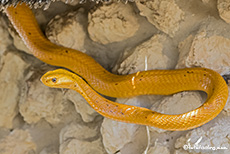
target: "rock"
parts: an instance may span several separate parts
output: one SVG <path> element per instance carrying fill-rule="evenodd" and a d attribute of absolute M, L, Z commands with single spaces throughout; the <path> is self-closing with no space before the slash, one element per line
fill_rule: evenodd
<path fill-rule="evenodd" d="M 73 122 L 63 128 L 62 129 L 59 135 L 60 137 L 60 153 L 72 153 L 89 154 L 93 153 L 97 154 L 104 154 L 105 152 L 101 139 L 100 134 L 100 124 L 101 122 L 97 120 L 93 123 L 76 122 L 76 121 Z"/>
<path fill-rule="evenodd" d="M 148 40 L 137 46 L 133 49 L 126 50 L 120 59 L 118 63 L 114 68 L 114 73 L 116 69 L 119 74 L 128 74 L 135 73 L 139 71 L 158 69 L 168 69 L 172 68 L 176 65 L 177 57 L 177 53 L 173 45 L 169 39 L 164 35 L 163 35 L 157 34 L 159 35 L 155 35 Z"/>
<path fill-rule="evenodd" d="M 230 23 L 230 0 L 218 0 L 217 3 L 217 8 L 219 12 L 220 17 L 221 17 L 225 22 Z"/>
<path fill-rule="evenodd" d="M 1 109 L 0 116 L 0 127 L 11 128 L 13 127 L 13 120 L 18 113 L 18 106 L 19 100 L 20 88 L 19 84 L 22 84 L 24 76 L 23 76 L 25 69 L 29 68 L 28 67 L 28 64 L 27 64 L 18 56 L 12 53 L 8 52 L 7 54 L 2 57 L 2 62 L 3 64 L 0 70 L 0 111 Z"/>
<path fill-rule="evenodd" d="M 139 27 L 139 24 L 137 19 L 137 15 L 135 14 L 133 9 L 130 4 L 117 3 L 113 3 L 109 5 L 103 5 L 100 7 L 96 9 L 96 11 L 89 13 L 88 17 L 89 17 L 88 21 L 89 23 L 88 30 L 90 38 L 94 41 L 100 43 L 105 44 L 122 41 L 131 37 L 135 34 Z"/>
<path fill-rule="evenodd" d="M 174 0 L 140 0 L 142 1 L 137 1 L 136 4 L 138 8 L 140 11 L 140 15 L 145 16 L 148 20 L 151 23 L 155 26 L 160 30 L 167 34 L 171 37 L 173 37 L 180 27 L 180 23 L 183 21 L 185 13 L 180 9 Z"/>
<path fill-rule="evenodd" d="M 84 9 L 80 9 L 76 11 L 69 12 L 66 14 L 58 15 L 53 18 L 49 23 L 46 28 L 46 35 L 49 40 L 54 43 L 57 44 L 67 47 L 82 51 L 84 52 L 85 50 L 84 45 L 86 37 L 86 33 L 85 31 L 84 24 L 82 23 L 87 23 L 87 19 L 84 14 Z"/>
<path fill-rule="evenodd" d="M 224 111 L 223 113 L 229 116 L 230 114 L 230 100 L 228 99 L 226 104 L 224 108 L 225 113 Z M 228 85 L 228 89 L 230 92 L 230 87 Z"/>
<path fill-rule="evenodd" d="M 188 152 L 181 149 L 177 150 L 179 149 L 175 150 L 173 154 L 192 154 Z"/>
<path fill-rule="evenodd" d="M 208 19 L 208 21 L 206 21 L 205 25 L 201 26 L 201 27 L 195 35 L 189 35 L 184 41 L 180 43 L 179 47 L 179 51 L 180 53 L 178 63 L 176 67 L 178 68 L 191 67 L 204 67 L 209 68 L 216 71 L 221 74 L 224 74 L 229 72 L 230 70 L 229 65 L 230 67 L 230 51 L 229 53 L 230 45 L 230 40 L 228 37 L 228 30 L 224 24 L 220 28 L 220 22 L 219 25 L 216 21 L 213 25 L 214 19 Z M 220 30 L 215 30 L 218 26 Z"/>
<path fill-rule="evenodd" d="M 2 55 L 6 50 L 7 48 L 12 42 L 12 41 L 9 34 L 7 29 L 8 29 L 7 25 L 2 16 L 0 14 L 0 37 L 1 35 L 0 40 L 0 59 Z M 1 63 L 1 58 L 0 61 Z"/>
<path fill-rule="evenodd" d="M 218 153 L 227 154 L 230 152 L 229 137 L 228 137 L 230 133 L 230 126 L 229 117 L 221 117 L 223 118 L 218 118 L 217 122 L 214 126 L 209 128 L 204 128 L 206 127 L 202 126 L 201 127 L 188 132 L 185 136 L 178 138 L 175 144 L 175 148 L 182 151 L 187 151 L 191 153 L 209 154 L 213 154 Z M 217 149 L 216 148 L 220 147 L 218 148 L 224 148 L 223 150 Z M 199 148 L 189 148 L 194 146 Z M 202 147 L 204 148 L 202 150 L 201 146 Z"/>
<path fill-rule="evenodd" d="M 81 0 L 60 0 L 66 4 L 70 5 L 75 6 L 80 3 Z"/>
<path fill-rule="evenodd" d="M 100 129 L 99 125 L 95 125 L 98 123 L 93 124 L 89 124 L 77 122 L 73 122 L 63 128 L 62 129 L 59 135 L 60 137 L 60 142 L 61 144 L 68 140 L 69 139 L 74 138 L 80 140 L 89 141 L 95 138 L 98 138 L 100 133 Z"/>
<path fill-rule="evenodd" d="M 37 147 L 37 153 L 35 154 L 58 154 L 60 144 L 59 139 L 59 134 L 61 129 L 66 126 L 69 122 L 70 121 L 63 121 L 55 125 L 53 123 L 52 125 L 46 121 L 44 120 L 40 120 L 38 123 L 31 125 L 28 124 L 24 125 L 24 129 L 26 128 L 30 133 Z"/>
<path fill-rule="evenodd" d="M 101 63 L 103 66 L 108 67 L 108 59 L 112 60 L 111 59 L 113 58 L 109 57 L 111 52 L 110 52 L 108 48 L 102 45 L 92 41 L 89 37 L 87 33 L 87 28 L 88 24 L 87 15 L 85 12 L 85 9 L 81 8 L 76 11 L 69 11 L 63 14 L 57 15 L 51 20 L 50 21 L 47 26 L 45 31 L 46 31 L 47 38 L 52 42 L 59 45 L 78 50 L 91 56 L 97 61 Z"/>
<path fill-rule="evenodd" d="M 101 140 L 100 138 L 96 140 L 90 142 L 78 140 L 73 138 L 66 141 L 60 145 L 60 151 L 58 151 L 62 154 L 93 154 L 106 154 L 103 148 L 103 143 L 102 145 Z"/>
<path fill-rule="evenodd" d="M 67 99 L 74 103 L 76 111 L 81 115 L 84 122 L 92 122 L 95 118 L 95 117 L 99 115 L 88 103 L 80 94 L 75 91 L 71 90 L 68 90 L 65 95 Z"/>
<path fill-rule="evenodd" d="M 205 4 L 210 3 L 210 0 L 203 0 L 201 1 Z"/>
<path fill-rule="evenodd" d="M 47 149 L 43 149 L 39 154 L 58 154 L 58 152 L 55 152 L 52 148 L 51 150 Z"/>
<path fill-rule="evenodd" d="M 29 132 L 25 130 L 22 130 L 16 129 L 7 136 L 4 138 L 0 140 L 0 153 L 3 154 L 7 154 L 11 153 L 11 154 L 15 153 L 20 154 L 35 154 L 36 152 L 36 145 L 32 140 L 32 138 Z"/>
<path fill-rule="evenodd" d="M 186 91 L 179 93 L 175 94 L 172 96 L 167 96 L 162 99 L 164 100 L 160 100 L 160 103 L 157 103 L 157 101 L 151 109 L 153 110 L 157 110 L 159 112 L 169 114 L 181 114 L 187 112 L 188 112 L 195 109 L 201 105 L 203 100 L 202 99 L 201 95 L 197 92 L 187 92 Z"/>
<path fill-rule="evenodd" d="M 69 111 L 65 111 L 67 104 L 68 103 L 63 100 L 63 94 L 60 90 L 56 89 L 49 88 L 42 84 L 38 77 L 35 80 L 27 82 L 27 88 L 26 92 L 23 92 L 27 95 L 20 101 L 19 108 L 20 112 L 26 122 L 30 124 L 33 123 L 37 123 L 39 120 L 44 119 L 51 124 L 58 124 L 67 113 Z"/>
<path fill-rule="evenodd" d="M 170 114 L 181 114 L 195 109 L 201 105 L 203 101 L 201 95 L 197 92 L 181 92 L 176 94 L 175 94 L 172 96 L 167 96 L 165 97 L 161 100 L 156 101 L 152 107 L 151 106 L 151 110 L 156 111 L 161 113 Z M 150 131 L 156 131 L 159 133 L 166 132 L 166 130 L 150 127 Z"/>
<path fill-rule="evenodd" d="M 115 153 L 119 151 L 122 153 L 141 153 L 146 149 L 147 143 L 147 131 L 145 126 L 138 125 L 115 121 L 110 119 L 104 118 L 104 120 L 101 127 L 101 132 L 103 140 L 103 143 L 106 150 L 109 154 Z M 136 106 L 140 106 L 141 102 L 136 99 L 138 98 L 135 98 L 131 99 L 120 99 L 116 101 L 119 103 L 123 103 Z"/>
<path fill-rule="evenodd" d="M 16 48 L 20 50 L 25 52 L 25 53 L 29 54 L 33 55 L 32 54 L 25 44 L 24 43 L 20 36 L 18 34 L 15 29 L 11 28 L 9 28 L 9 32 L 13 39 L 13 43 Z"/>
<path fill-rule="evenodd" d="M 169 149 L 165 146 L 163 145 L 157 144 L 154 146 L 149 148 L 148 152 L 146 153 L 149 154 L 170 154 L 170 153 Z"/>

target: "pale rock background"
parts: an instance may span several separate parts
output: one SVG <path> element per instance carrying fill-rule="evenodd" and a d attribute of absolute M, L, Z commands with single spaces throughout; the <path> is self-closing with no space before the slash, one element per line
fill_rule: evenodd
<path fill-rule="evenodd" d="M 28 64 L 24 61 L 17 55 L 10 52 L 6 52 L 4 56 L 1 57 L 2 62 L 2 66 L 0 70 L 0 87 L 1 91 L 0 96 L 0 106 L 1 110 L 0 117 L 0 126 L 2 127 L 9 128 L 13 128 L 13 120 L 18 113 L 18 106 L 20 93 L 21 89 L 20 90 L 20 85 L 24 83 L 23 78 L 23 72 L 28 66 Z"/>
<path fill-rule="evenodd" d="M 173 37 L 176 32 L 178 31 L 180 24 L 180 22 L 182 22 L 184 18 L 184 13 L 178 6 L 174 0 L 156 0 L 152 1 L 146 0 L 141 0 L 136 2 L 136 4 L 140 11 L 140 15 L 145 16 L 148 20 L 151 23 L 155 26 L 160 30 L 164 32 L 170 36 Z"/>
<path fill-rule="evenodd" d="M 138 29 L 139 28 L 139 24 L 136 16 L 137 16 L 130 4 L 116 3 L 112 3 L 112 4 L 103 6 L 98 8 L 94 11 L 89 12 L 88 20 L 89 22 L 88 29 L 89 35 L 92 40 L 100 43 L 105 44 L 122 41 L 128 38 L 133 36 Z"/>
<path fill-rule="evenodd" d="M 83 52 L 85 51 L 84 45 L 86 37 L 86 33 L 83 24 L 87 22 L 87 17 L 82 13 L 84 13 L 84 9 L 79 9 L 79 10 L 71 12 L 68 12 L 68 14 L 64 14 L 60 16 L 59 15 L 55 16 L 56 17 L 52 19 L 47 26 L 46 33 L 47 38 L 54 43 L 58 44 L 71 48 L 77 49 Z M 67 36 L 70 38 L 66 39 L 66 37 Z"/>
<path fill-rule="evenodd" d="M 217 0 L 217 6 L 219 13 L 220 16 L 225 22 L 230 23 L 230 1 L 228 0 Z"/>
<path fill-rule="evenodd" d="M 34 143 L 30 134 L 27 130 L 22 130 L 16 129 L 12 132 L 6 137 L 0 141 L 0 153 L 4 154 L 15 153 L 22 153 L 35 154 L 36 152 L 36 144 Z"/>
<path fill-rule="evenodd" d="M 78 93 L 76 91 L 68 90 L 65 94 L 66 99 L 74 103 L 75 107 L 75 109 L 81 116 L 83 121 L 88 122 L 92 122 L 96 116 L 100 115 L 93 109 L 92 108 L 82 96 Z"/>
<path fill-rule="evenodd" d="M 153 154 L 157 153 L 166 154 L 204 154 L 208 153 L 219 154 L 226 154 L 230 152 L 230 134 L 229 101 L 225 106 L 224 110 L 212 121 L 198 128 L 182 132 L 161 130 L 156 128 L 118 122 L 103 117 L 91 108 L 80 94 L 72 90 L 58 89 L 52 89 L 44 86 L 39 79 L 46 71 L 55 69 L 56 67 L 47 65 L 35 58 L 25 46 L 2 12 L 0 18 L 0 144 L 0 154 L 16 153 L 21 154 L 27 153 L 50 154 L 67 154 L 71 153 L 82 154 L 96 153 L 101 154 Z M 138 71 L 157 69 L 171 69 L 189 67 L 206 67 L 214 70 L 223 75 L 230 73 L 230 31 L 229 0 L 191 0 L 187 1 L 179 0 L 142 0 L 128 4 L 118 3 L 109 3 L 102 5 L 93 3 L 79 4 L 79 0 L 55 2 L 45 11 L 41 9 L 33 10 L 42 30 L 52 42 L 81 51 L 93 57 L 104 67 L 113 73 L 122 74 L 134 73 Z M 119 103 L 145 107 L 159 112 L 171 114 L 183 113 L 198 107 L 205 101 L 206 95 L 201 92 L 183 92 L 170 96 L 139 96 L 131 98 L 110 99 Z M 219 150 L 185 149 L 184 146 L 189 144 L 216 147 L 220 146 L 228 148 L 227 150 Z"/>

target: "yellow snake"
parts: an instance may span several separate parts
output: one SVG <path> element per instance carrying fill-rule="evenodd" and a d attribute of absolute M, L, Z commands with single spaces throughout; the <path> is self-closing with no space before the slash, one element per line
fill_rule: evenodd
<path fill-rule="evenodd" d="M 83 96 L 95 110 L 106 117 L 121 121 L 140 124 L 147 125 L 169 130 L 185 130 L 194 128 L 206 123 L 218 115 L 224 107 L 228 97 L 228 87 L 221 75 L 214 71 L 204 68 L 191 68 L 175 70 L 155 70 L 139 72 L 128 75 L 116 75 L 111 73 L 106 70 L 91 57 L 79 51 L 53 44 L 47 39 L 41 31 L 33 14 L 29 7 L 23 3 L 13 7 L 8 7 L 5 11 L 9 19 L 10 20 L 28 48 L 33 54 L 36 57 L 46 63 L 67 68 L 73 71 L 76 75 L 64 70 L 60 70 L 49 72 L 42 77 L 43 83 L 50 87 L 69 88 L 80 92 Z M 138 95 L 154 94 L 161 95 L 168 95 L 189 90 L 198 90 L 206 92 L 208 95 L 206 102 L 198 108 L 192 111 L 183 114 L 173 115 L 168 115 L 155 112 L 144 108 L 119 104 L 108 100 L 102 97 L 95 92 L 96 91 L 104 95 L 114 97 L 130 97 Z"/>

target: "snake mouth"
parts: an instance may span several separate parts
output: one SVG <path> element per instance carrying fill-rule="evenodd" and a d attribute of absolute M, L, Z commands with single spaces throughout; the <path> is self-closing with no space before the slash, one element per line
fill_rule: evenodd
<path fill-rule="evenodd" d="M 53 80 L 51 79 L 46 75 L 48 72 L 47 73 L 43 75 L 40 79 L 40 80 L 44 85 L 49 86 L 48 83 L 50 80 Z"/>

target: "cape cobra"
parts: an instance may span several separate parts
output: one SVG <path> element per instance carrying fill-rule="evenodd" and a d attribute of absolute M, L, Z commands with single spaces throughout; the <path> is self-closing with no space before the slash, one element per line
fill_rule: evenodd
<path fill-rule="evenodd" d="M 106 70 L 91 57 L 79 51 L 53 44 L 46 38 L 40 29 L 38 24 L 31 10 L 26 4 L 22 3 L 14 7 L 8 7 L 5 11 L 8 17 L 28 48 L 33 54 L 36 57 L 46 63 L 57 66 L 60 66 L 71 70 L 83 78 L 84 80 L 77 76 L 67 71 L 60 70 L 46 74 L 43 80 L 50 75 L 54 78 L 61 81 L 57 83 L 57 87 L 70 88 L 80 92 L 96 111 L 109 118 L 122 121 L 153 126 L 164 129 L 171 130 L 185 130 L 194 128 L 206 123 L 218 115 L 224 107 L 228 97 L 228 87 L 221 75 L 214 71 L 204 68 L 197 68 L 174 70 L 155 70 L 139 72 L 128 75 L 116 75 L 111 73 Z M 130 97 L 138 95 L 154 94 L 161 95 L 168 95 L 183 91 L 189 91 L 191 90 L 198 90 L 206 92 L 208 95 L 206 102 L 198 108 L 192 111 L 176 115 L 167 115 L 154 112 L 143 108 L 118 104 L 105 99 L 96 93 L 95 91 L 107 96 L 116 97 Z M 53 83 L 47 80 L 47 86 L 54 87 Z M 79 85 L 75 87 L 74 85 Z"/>

